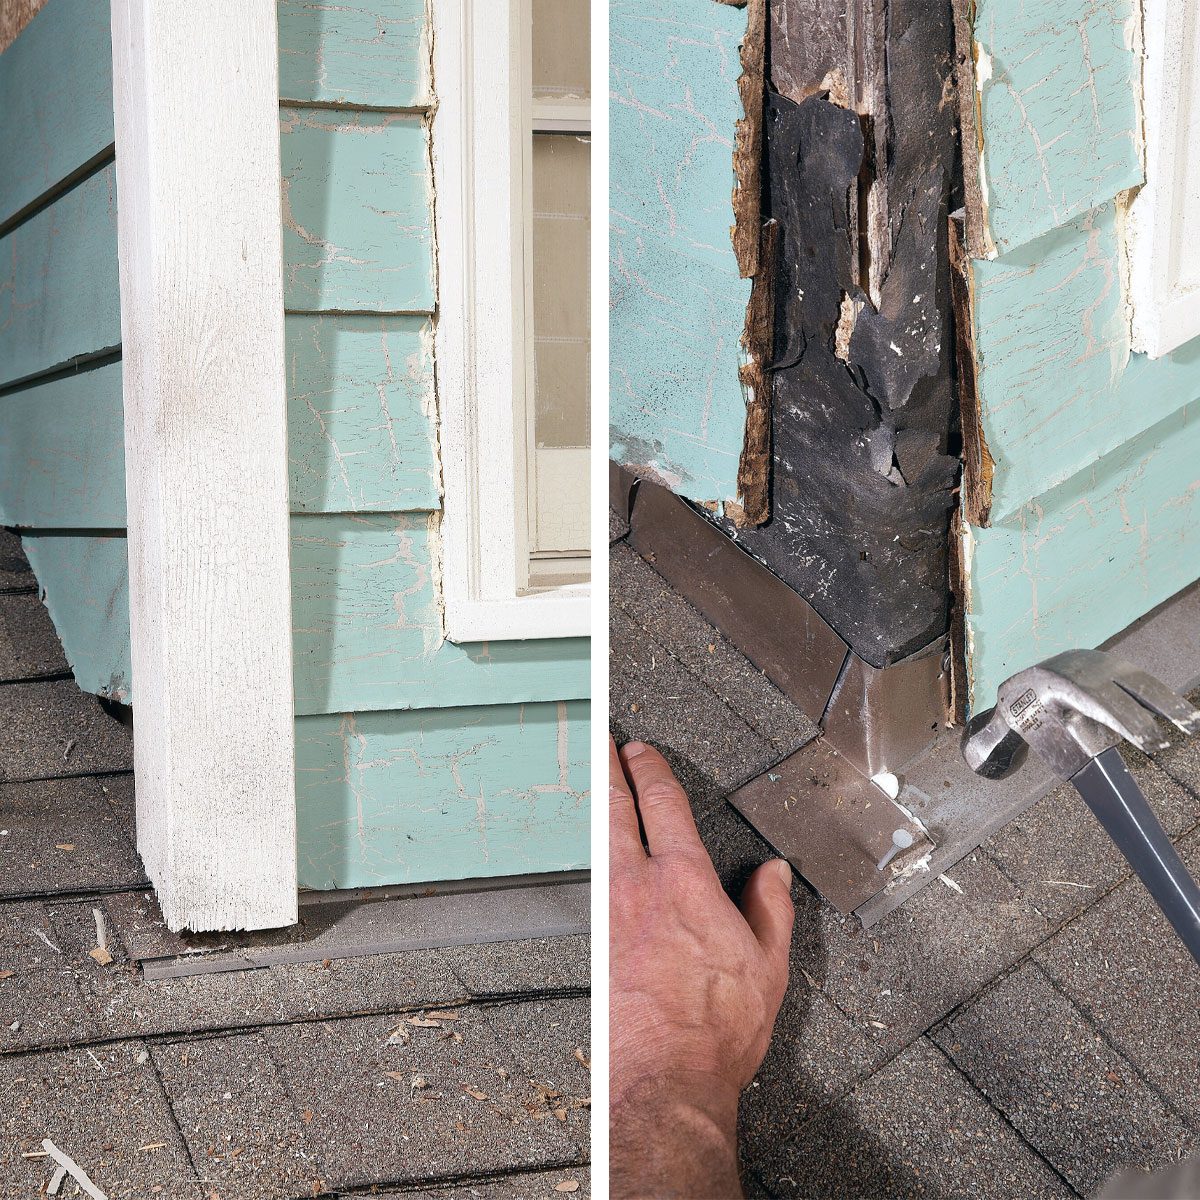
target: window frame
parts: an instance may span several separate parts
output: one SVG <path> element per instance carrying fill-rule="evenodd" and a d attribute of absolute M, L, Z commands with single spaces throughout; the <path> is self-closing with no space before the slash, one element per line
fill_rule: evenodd
<path fill-rule="evenodd" d="M 532 198 L 528 190 L 532 99 L 524 28 L 531 0 L 433 0 L 435 108 L 431 124 L 438 282 L 438 309 L 434 341 L 443 476 L 442 575 L 446 636 L 456 642 L 586 636 L 590 628 L 590 583 L 565 585 L 522 594 L 528 553 L 528 442 L 527 231 Z"/>
<path fill-rule="evenodd" d="M 1178 252 L 1181 236 L 1177 213 L 1187 197 L 1187 168 L 1200 175 L 1200 162 L 1181 150 L 1180 137 L 1195 106 L 1200 105 L 1200 62 L 1192 61 L 1192 47 L 1183 43 L 1186 33 L 1194 32 L 1200 0 L 1144 0 L 1141 91 L 1145 182 L 1130 206 L 1125 228 L 1133 349 L 1154 358 L 1162 357 L 1200 335 L 1200 288 L 1185 286 L 1178 276 Z"/>

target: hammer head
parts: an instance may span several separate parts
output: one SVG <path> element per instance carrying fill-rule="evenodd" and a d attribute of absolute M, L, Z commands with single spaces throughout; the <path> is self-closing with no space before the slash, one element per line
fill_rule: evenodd
<path fill-rule="evenodd" d="M 985 778 L 1004 778 L 1020 766 L 1032 746 L 1061 779 L 1070 779 L 1099 754 L 1127 739 L 1148 755 L 1168 746 L 1153 714 L 1167 719 L 1188 735 L 1200 729 L 1200 713 L 1174 691 L 1148 673 L 1098 650 L 1073 650 L 1059 654 L 1010 678 L 999 688 L 996 708 L 978 714 L 967 724 L 962 750 L 969 767 Z"/>

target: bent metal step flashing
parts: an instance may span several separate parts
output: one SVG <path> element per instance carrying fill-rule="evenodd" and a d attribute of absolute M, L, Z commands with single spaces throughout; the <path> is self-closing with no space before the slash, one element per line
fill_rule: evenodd
<path fill-rule="evenodd" d="M 679 497 L 614 465 L 610 474 L 613 508 L 630 522 L 630 544 L 791 700 L 820 723 L 823 735 L 731 794 L 728 800 L 826 898 L 843 912 L 853 911 L 868 928 L 910 898 L 1056 786 L 1054 775 L 1033 762 L 1015 778 L 985 784 L 963 763 L 951 713 L 948 637 L 887 668 L 873 668 L 850 650 L 810 605 Z M 1200 630 L 1200 585 L 1187 589 L 1106 644 L 1182 691 L 1200 682 L 1200 637 L 1179 637 L 1180 630 Z M 898 829 L 912 835 L 913 843 L 879 867 Z"/>

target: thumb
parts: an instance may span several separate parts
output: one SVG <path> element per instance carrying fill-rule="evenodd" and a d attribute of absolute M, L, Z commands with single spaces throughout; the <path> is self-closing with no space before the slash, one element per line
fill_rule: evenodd
<path fill-rule="evenodd" d="M 792 871 L 786 860 L 776 859 L 762 864 L 749 879 L 742 894 L 740 907 L 757 940 L 771 959 L 786 972 L 786 967 L 794 918 L 794 908 L 791 896 Z"/>

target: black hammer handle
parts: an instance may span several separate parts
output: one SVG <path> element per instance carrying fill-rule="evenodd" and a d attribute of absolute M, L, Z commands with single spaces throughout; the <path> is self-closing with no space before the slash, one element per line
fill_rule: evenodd
<path fill-rule="evenodd" d="M 1114 747 L 1103 752 L 1073 776 L 1071 781 L 1144 884 L 1196 961 L 1200 964 L 1200 887 L 1189 873 L 1138 785 L 1129 772 L 1118 750 Z"/>

